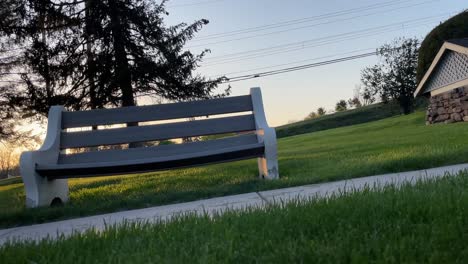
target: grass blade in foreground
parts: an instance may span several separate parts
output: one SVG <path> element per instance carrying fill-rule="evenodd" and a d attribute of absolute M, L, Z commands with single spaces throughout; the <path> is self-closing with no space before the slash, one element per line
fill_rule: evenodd
<path fill-rule="evenodd" d="M 3 263 L 23 263 L 27 262 L 50 263 L 87 262 L 130 263 L 165 262 L 188 263 L 248 262 L 281 263 L 295 262 L 322 263 L 363 263 L 374 262 L 397 263 L 407 262 L 420 263 L 466 263 L 468 257 L 468 171 L 456 177 L 448 177 L 411 186 L 404 186 L 399 190 L 389 187 L 379 191 L 366 191 L 332 199 L 289 204 L 282 208 L 276 206 L 261 210 L 250 210 L 242 212 L 231 212 L 215 218 L 186 216 L 168 224 L 150 225 L 129 225 L 125 227 L 112 227 L 100 235 L 90 232 L 67 239 L 39 243 L 11 244 L 0 249 L 0 257 Z"/>

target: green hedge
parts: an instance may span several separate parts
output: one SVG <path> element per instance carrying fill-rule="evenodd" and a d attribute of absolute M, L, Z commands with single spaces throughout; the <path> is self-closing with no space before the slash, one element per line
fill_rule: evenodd
<path fill-rule="evenodd" d="M 294 123 L 281 126 L 276 128 L 277 137 L 280 138 L 313 132 L 358 124 L 365 123 L 382 119 L 398 115 L 400 114 L 400 109 L 398 105 L 394 103 L 385 104 L 379 103 L 355 109 L 326 115 L 314 119 L 301 121 Z"/>
<path fill-rule="evenodd" d="M 417 77 L 418 81 L 421 80 L 427 70 L 430 66 L 433 60 L 443 43 L 447 40 L 459 38 L 468 38 L 468 11 L 466 10 L 442 23 L 436 27 L 426 36 L 421 45 L 419 52 L 418 66 L 417 73 Z"/>

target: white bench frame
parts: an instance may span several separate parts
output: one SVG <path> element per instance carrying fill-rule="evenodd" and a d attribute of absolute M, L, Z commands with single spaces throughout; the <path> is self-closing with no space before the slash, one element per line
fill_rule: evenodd
<path fill-rule="evenodd" d="M 39 174 L 37 168 L 38 164 L 47 164 L 51 165 L 58 164 L 59 157 L 63 151 L 61 147 L 61 135 L 64 131 L 62 121 L 62 115 L 65 111 L 64 106 L 54 106 L 49 109 L 47 132 L 45 140 L 39 150 L 23 152 L 20 158 L 20 169 L 25 187 L 26 197 L 26 207 L 48 206 L 55 202 L 59 203 L 61 202 L 66 203 L 69 199 L 68 178 L 72 178 L 65 176 L 58 178 L 50 179 Z M 264 147 L 264 154 L 258 158 L 258 162 L 259 176 L 267 179 L 275 179 L 279 178 L 277 155 L 277 143 L 275 129 L 268 126 L 265 116 L 260 88 L 251 88 L 250 94 L 252 102 L 252 111 L 255 121 L 255 132 L 259 143 L 263 143 Z M 241 159 L 238 157 L 234 160 Z M 228 160 L 219 162 L 227 162 Z M 198 164 L 203 165 L 204 163 Z"/>

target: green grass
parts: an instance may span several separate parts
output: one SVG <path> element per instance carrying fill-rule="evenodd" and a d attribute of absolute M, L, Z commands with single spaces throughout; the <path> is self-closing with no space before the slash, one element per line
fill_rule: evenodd
<path fill-rule="evenodd" d="M 0 249 L 1 263 L 220 263 L 420 263 L 468 263 L 468 172 L 456 176 L 420 183 L 415 186 L 404 186 L 400 189 L 389 187 L 375 191 L 368 190 L 339 197 L 286 204 L 282 207 L 273 206 L 260 210 L 251 209 L 239 212 L 229 212 L 221 216 L 209 217 L 183 216 L 170 223 L 156 224 L 129 224 L 117 227 L 110 227 L 100 235 L 93 232 L 75 235 L 69 239 L 62 238 L 57 241 L 47 241 L 9 244 Z"/>
<path fill-rule="evenodd" d="M 17 183 L 21 183 L 22 181 L 21 177 L 19 176 L 17 177 L 16 177 L 5 179 L 0 179 L 0 186 L 3 186 Z"/>
<path fill-rule="evenodd" d="M 385 104 L 381 103 L 341 112 L 339 112 L 322 116 L 314 119 L 297 122 L 278 127 L 276 128 L 277 134 L 279 138 L 319 131 L 341 127 L 370 122 L 398 115 L 400 114 L 400 107 L 394 103 Z"/>
<path fill-rule="evenodd" d="M 81 216 L 188 201 L 197 199 L 321 182 L 386 173 L 397 172 L 468 162 L 468 123 L 458 123 L 447 125 L 425 126 L 423 111 L 411 115 L 394 117 L 374 122 L 283 138 L 278 140 L 280 179 L 276 181 L 265 181 L 257 178 L 258 172 L 255 160 L 250 160 L 195 168 L 128 176 L 79 179 L 70 180 L 70 202 L 62 207 L 26 209 L 24 205 L 24 186 L 20 183 L 0 186 L 0 227 L 8 227 L 76 217 Z"/>

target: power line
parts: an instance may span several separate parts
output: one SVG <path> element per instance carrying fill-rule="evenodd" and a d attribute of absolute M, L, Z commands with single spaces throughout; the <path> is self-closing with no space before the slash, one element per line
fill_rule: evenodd
<path fill-rule="evenodd" d="M 274 55 L 296 51 L 308 48 L 317 47 L 335 43 L 357 39 L 369 36 L 372 36 L 389 32 L 397 31 L 414 27 L 426 25 L 430 22 L 426 17 L 423 21 L 414 21 L 419 23 L 409 24 L 404 23 L 402 24 L 393 24 L 362 30 L 345 33 L 299 42 L 267 48 L 244 52 L 242 53 L 254 53 L 252 54 L 247 54 L 230 58 L 220 59 L 213 61 L 208 60 L 207 64 L 202 64 L 202 67 L 209 67 L 217 65 L 230 63 Z"/>
<path fill-rule="evenodd" d="M 210 76 L 211 79 L 228 75 L 248 72 L 273 68 L 289 65 L 301 63 L 323 59 L 330 58 L 338 56 L 346 55 L 355 53 L 373 50 L 377 50 L 377 48 L 369 48 L 365 49 L 362 49 L 351 51 L 324 56 L 312 58 L 304 60 L 295 61 L 291 62 L 278 64 L 274 65 L 255 68 L 247 70 L 232 72 Z"/>
<path fill-rule="evenodd" d="M 394 5 L 407 2 L 409 1 L 395 0 L 386 2 L 375 4 L 354 8 L 340 11 L 327 13 L 319 15 L 298 19 L 288 20 L 286 21 L 259 26 L 247 28 L 224 32 L 211 34 L 210 35 L 200 36 L 192 41 L 201 41 L 211 39 L 224 37 L 229 36 L 254 32 L 292 25 L 330 18 L 365 11 Z M 424 1 L 423 3 L 437 1 L 441 0 Z M 413 1 L 415 0 L 408 0 Z"/>
<path fill-rule="evenodd" d="M 24 81 L 10 80 L 0 80 L 0 82 L 7 83 L 24 83 Z"/>
<path fill-rule="evenodd" d="M 209 0 L 207 1 L 202 1 L 189 3 L 181 4 L 168 5 L 168 7 L 172 8 L 175 7 L 181 7 L 196 6 L 210 4 L 225 1 L 223 0 Z"/>
<path fill-rule="evenodd" d="M 229 78 L 227 78 L 231 80 L 241 78 L 253 77 L 257 78 L 258 75 L 269 75 L 275 73 L 280 73 L 292 71 L 309 68 L 312 67 L 321 66 L 333 63 L 361 58 L 371 56 L 373 56 L 377 54 L 377 50 L 372 52 L 364 53 L 356 55 L 329 60 L 318 62 L 317 63 L 305 64 L 297 66 L 285 68 L 269 71 L 251 74 L 238 76 Z"/>
<path fill-rule="evenodd" d="M 301 46 L 311 42 L 316 42 L 314 41 L 338 37 L 348 35 L 352 35 L 357 33 L 370 31 L 378 29 L 383 29 L 394 26 L 400 26 L 408 24 L 422 21 L 440 17 L 447 15 L 451 13 L 442 13 L 437 15 L 419 18 L 408 20 L 398 22 L 385 25 L 374 27 L 353 31 L 317 38 L 305 40 L 279 45 L 263 48 L 244 51 L 226 54 L 218 56 L 212 57 L 207 58 L 206 60 L 215 60 L 222 59 L 228 57 L 236 57 L 240 55 L 251 53 L 255 53 L 264 51 L 268 50 L 277 49 L 283 48 L 291 46 Z"/>
<path fill-rule="evenodd" d="M 374 33 L 370 34 L 364 34 L 360 35 L 350 38 L 344 38 L 331 41 L 322 42 L 318 44 L 314 45 L 310 45 L 305 47 L 296 48 L 282 51 L 276 52 L 267 53 L 259 55 L 242 58 L 220 62 L 218 63 L 213 63 L 206 65 L 201 65 L 204 67 L 210 67 L 225 64 L 243 61 L 274 55 L 286 53 L 297 51 L 309 48 L 318 47 L 336 43 L 346 41 L 363 38 L 363 37 L 379 35 L 380 34 L 402 30 L 400 29 L 395 29 L 391 30 L 387 30 Z M 428 25 L 426 24 L 418 24 L 420 25 L 415 25 L 417 26 Z"/>
<path fill-rule="evenodd" d="M 217 41 L 194 45 L 191 45 L 187 48 L 204 47 L 210 45 L 216 45 L 224 43 L 247 39 L 255 38 L 259 37 L 288 32 L 295 30 L 314 27 L 333 23 L 345 21 L 363 17 L 370 16 L 377 14 L 394 11 L 397 10 L 423 4 L 430 2 L 440 1 L 438 0 L 430 0 L 428 1 L 422 2 L 414 5 L 401 7 L 396 8 L 368 14 L 360 15 L 352 17 L 324 22 L 298 27 L 270 32 L 260 34 L 256 34 L 248 36 Z M 191 41 L 197 41 L 196 39 Z"/>
<path fill-rule="evenodd" d="M 319 47 L 322 46 L 336 43 L 346 41 L 363 38 L 363 37 L 372 36 L 393 31 L 395 30 L 379 30 L 379 31 L 362 34 L 358 34 L 354 36 L 348 37 L 344 37 L 327 40 L 318 42 L 313 45 L 305 45 L 276 51 L 272 51 L 258 54 L 248 55 L 235 58 L 228 59 L 215 62 L 210 62 L 201 66 L 208 67 L 225 64 L 242 61 L 250 60 L 263 57 L 297 51 L 315 47 Z M 400 30 L 402 29 L 395 29 Z"/>
<path fill-rule="evenodd" d="M 244 75 L 232 77 L 231 78 L 227 77 L 225 83 L 229 83 L 248 80 L 251 79 L 264 77 L 269 76 L 286 73 L 311 68 L 347 61 L 373 56 L 374 56 L 378 53 L 375 51 L 373 52 L 365 53 L 336 59 L 323 61 L 315 63 L 307 64 L 275 70 Z"/>

